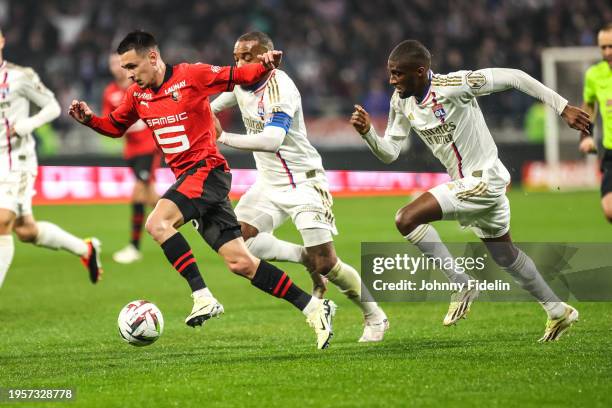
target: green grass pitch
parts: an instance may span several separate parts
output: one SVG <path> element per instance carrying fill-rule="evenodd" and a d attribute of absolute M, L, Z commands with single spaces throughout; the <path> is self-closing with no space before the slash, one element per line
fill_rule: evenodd
<path fill-rule="evenodd" d="M 447 303 L 383 303 L 392 326 L 382 344 L 357 344 L 362 327 L 359 311 L 331 287 L 328 293 L 340 306 L 335 323 L 336 336 L 329 350 L 316 351 L 314 335 L 302 315 L 285 302 L 266 295 L 230 273 L 189 226 L 182 230 L 192 245 L 205 280 L 225 307 L 226 314 L 195 330 L 182 323 L 192 306 L 187 285 L 168 265 L 160 249 L 146 236 L 143 241 L 145 260 L 127 267 L 112 263 L 111 254 L 128 242 L 128 205 L 36 207 L 37 219 L 50 220 L 81 236 L 97 235 L 103 242 L 104 280 L 97 286 L 90 285 L 79 260 L 70 255 L 17 243 L 16 255 L 0 295 L 0 387 L 77 388 L 76 401 L 64 404 L 72 407 L 305 406 L 363 407 L 415 406 L 612 406 L 612 305 L 608 303 L 577 303 L 582 319 L 559 343 L 542 345 L 536 343 L 544 328 L 545 314 L 536 303 L 475 303 L 468 319 L 448 329 L 441 324 Z M 513 239 L 520 241 L 569 241 L 612 242 L 612 229 L 602 217 L 597 193 L 550 194 L 511 192 Z M 402 241 L 393 224 L 394 212 L 408 200 L 402 197 L 336 199 L 335 210 L 340 234 L 335 242 L 339 256 L 358 267 L 360 241 Z M 155 302 L 163 312 L 166 326 L 163 336 L 152 346 L 137 349 L 120 340 L 115 322 L 120 309 L 129 301 L 142 298 Z M 450 221 L 436 224 L 443 238 L 450 241 L 474 240 L 473 236 Z M 310 280 L 299 265 L 282 265 L 301 286 L 310 288 Z M 292 226 L 284 226 L 278 236 L 297 241 L 298 236 Z M 58 407 L 62 403 L 22 403 L 14 406 Z"/>

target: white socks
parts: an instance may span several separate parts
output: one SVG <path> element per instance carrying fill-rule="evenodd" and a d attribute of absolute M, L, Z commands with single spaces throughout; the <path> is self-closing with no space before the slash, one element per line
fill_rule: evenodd
<path fill-rule="evenodd" d="M 436 230 L 428 224 L 423 224 L 415 228 L 412 232 L 405 236 L 407 240 L 418 247 L 424 255 L 444 260 L 454 258 L 442 241 Z M 450 269 L 443 269 L 442 272 L 446 275 L 450 282 L 467 284 L 470 278 L 467 274 Z"/>
<path fill-rule="evenodd" d="M 0 288 L 2 285 L 4 280 L 12 261 L 14 254 L 14 245 L 12 233 L 8 235 L 0 235 Z"/>
<path fill-rule="evenodd" d="M 379 310 L 377 303 L 373 300 L 372 296 L 363 285 L 359 274 L 354 268 L 338 259 L 337 263 L 325 276 L 331 282 L 349 299 L 361 309 L 365 317 L 369 317 Z"/>
<path fill-rule="evenodd" d="M 205 288 L 198 290 L 194 291 L 192 294 L 193 298 L 209 297 L 214 298 L 214 297 L 208 287 L 205 287 Z"/>
<path fill-rule="evenodd" d="M 280 240 L 270 233 L 264 232 L 260 232 L 254 237 L 246 240 L 247 247 L 253 255 L 263 260 L 288 261 L 286 262 L 300 263 L 303 251 L 303 247 L 299 245 L 285 241 Z"/>
<path fill-rule="evenodd" d="M 56 250 L 61 249 L 66 250 L 80 257 L 88 255 L 88 245 L 81 239 L 65 231 L 56 225 L 52 223 L 44 221 L 37 221 L 38 234 L 35 240 L 35 245 Z"/>
<path fill-rule="evenodd" d="M 564 314 L 566 305 L 558 298 L 539 273 L 532 259 L 525 254 L 522 250 L 518 249 L 518 255 L 515 261 L 509 266 L 504 268 L 514 279 L 519 285 L 537 299 L 547 313 L 550 318 L 555 319 L 560 317 Z"/>
<path fill-rule="evenodd" d="M 302 311 L 302 313 L 306 316 L 307 316 L 316 310 L 319 305 L 321 304 L 322 300 L 314 296 L 312 296 L 310 301 L 309 302 Z"/>

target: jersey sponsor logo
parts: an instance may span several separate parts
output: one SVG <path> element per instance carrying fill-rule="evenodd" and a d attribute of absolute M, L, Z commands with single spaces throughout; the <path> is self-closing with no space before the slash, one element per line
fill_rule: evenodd
<path fill-rule="evenodd" d="M 485 85 L 486 83 L 486 78 L 482 73 L 478 73 L 472 72 L 468 74 L 466 78 L 468 86 L 473 89 L 478 89 Z"/>
<path fill-rule="evenodd" d="M 165 90 L 165 95 L 172 94 L 180 89 L 186 86 L 186 81 L 184 80 L 181 81 L 171 86 Z"/>
<path fill-rule="evenodd" d="M 147 107 L 148 109 L 149 107 L 149 106 L 148 102 L 144 101 L 140 101 L 140 105 L 143 105 Z"/>
<path fill-rule="evenodd" d="M 422 130 L 416 129 L 415 130 L 424 141 L 430 145 L 447 144 L 453 142 L 454 130 L 456 129 L 456 125 L 452 122 L 444 123 L 434 128 L 430 129 L 426 129 Z"/>
<path fill-rule="evenodd" d="M 242 119 L 245 126 L 249 133 L 259 133 L 263 132 L 265 124 L 265 122 L 261 120 L 257 119 L 254 119 L 243 115 Z"/>
<path fill-rule="evenodd" d="M 134 92 L 133 95 L 133 97 L 140 99 L 146 99 L 151 100 L 152 98 L 152 94 L 147 92 Z"/>
<path fill-rule="evenodd" d="M 221 72 L 222 68 L 220 66 L 212 65 L 210 68 L 213 73 L 217 73 Z"/>
<path fill-rule="evenodd" d="M 188 119 L 188 116 L 186 112 L 182 112 L 174 115 L 165 116 L 160 118 L 146 119 L 146 122 L 149 127 L 159 126 L 163 125 L 176 123 Z"/>

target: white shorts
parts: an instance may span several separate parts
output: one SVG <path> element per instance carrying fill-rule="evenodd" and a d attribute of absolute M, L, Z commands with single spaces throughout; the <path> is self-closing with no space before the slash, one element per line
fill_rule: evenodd
<path fill-rule="evenodd" d="M 241 197 L 235 210 L 238 221 L 246 223 L 256 228 L 261 232 L 272 232 L 279 227 L 290 217 L 295 226 L 301 233 L 306 247 L 316 246 L 333 240 L 332 234 L 337 235 L 334 216 L 332 210 L 333 200 L 326 183 L 315 180 L 309 180 L 298 184 L 295 188 L 290 188 L 286 190 L 282 190 L 256 183 Z M 318 229 L 321 233 L 313 233 Z"/>
<path fill-rule="evenodd" d="M 32 214 L 32 198 L 35 194 L 34 185 L 36 178 L 36 174 L 31 172 L 23 171 L 13 171 L 7 174 L 0 175 L 0 208 L 7 209 L 15 213 L 19 217 Z"/>
<path fill-rule="evenodd" d="M 462 226 L 471 228 L 479 238 L 496 238 L 508 233 L 510 226 L 510 207 L 509 202 L 505 194 L 506 186 L 505 182 L 498 180 L 494 182 L 488 181 L 480 177 L 468 176 L 461 179 L 452 181 L 435 187 L 429 190 L 441 206 L 444 220 L 457 220 Z"/>

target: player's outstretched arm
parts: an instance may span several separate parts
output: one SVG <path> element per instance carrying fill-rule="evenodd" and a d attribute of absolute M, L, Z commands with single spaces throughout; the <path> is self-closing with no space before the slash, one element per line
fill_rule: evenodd
<path fill-rule="evenodd" d="M 370 116 L 367 111 L 360 105 L 354 105 L 355 109 L 350 118 L 350 122 L 357 131 L 366 142 L 373 153 L 378 159 L 387 164 L 391 163 L 397 159 L 401 151 L 402 145 L 409 134 L 410 130 L 410 126 L 406 119 L 401 115 L 396 114 L 395 110 L 392 107 L 389 114 L 388 126 L 383 137 L 379 137 L 373 125 L 372 127 Z"/>
<path fill-rule="evenodd" d="M 93 112 L 86 102 L 83 101 L 73 100 L 69 108 L 69 115 L 78 122 L 93 129 L 97 132 L 110 137 L 120 137 L 125 133 L 126 127 L 120 125 L 112 120 L 110 115 L 105 117 L 97 117 Z"/>

